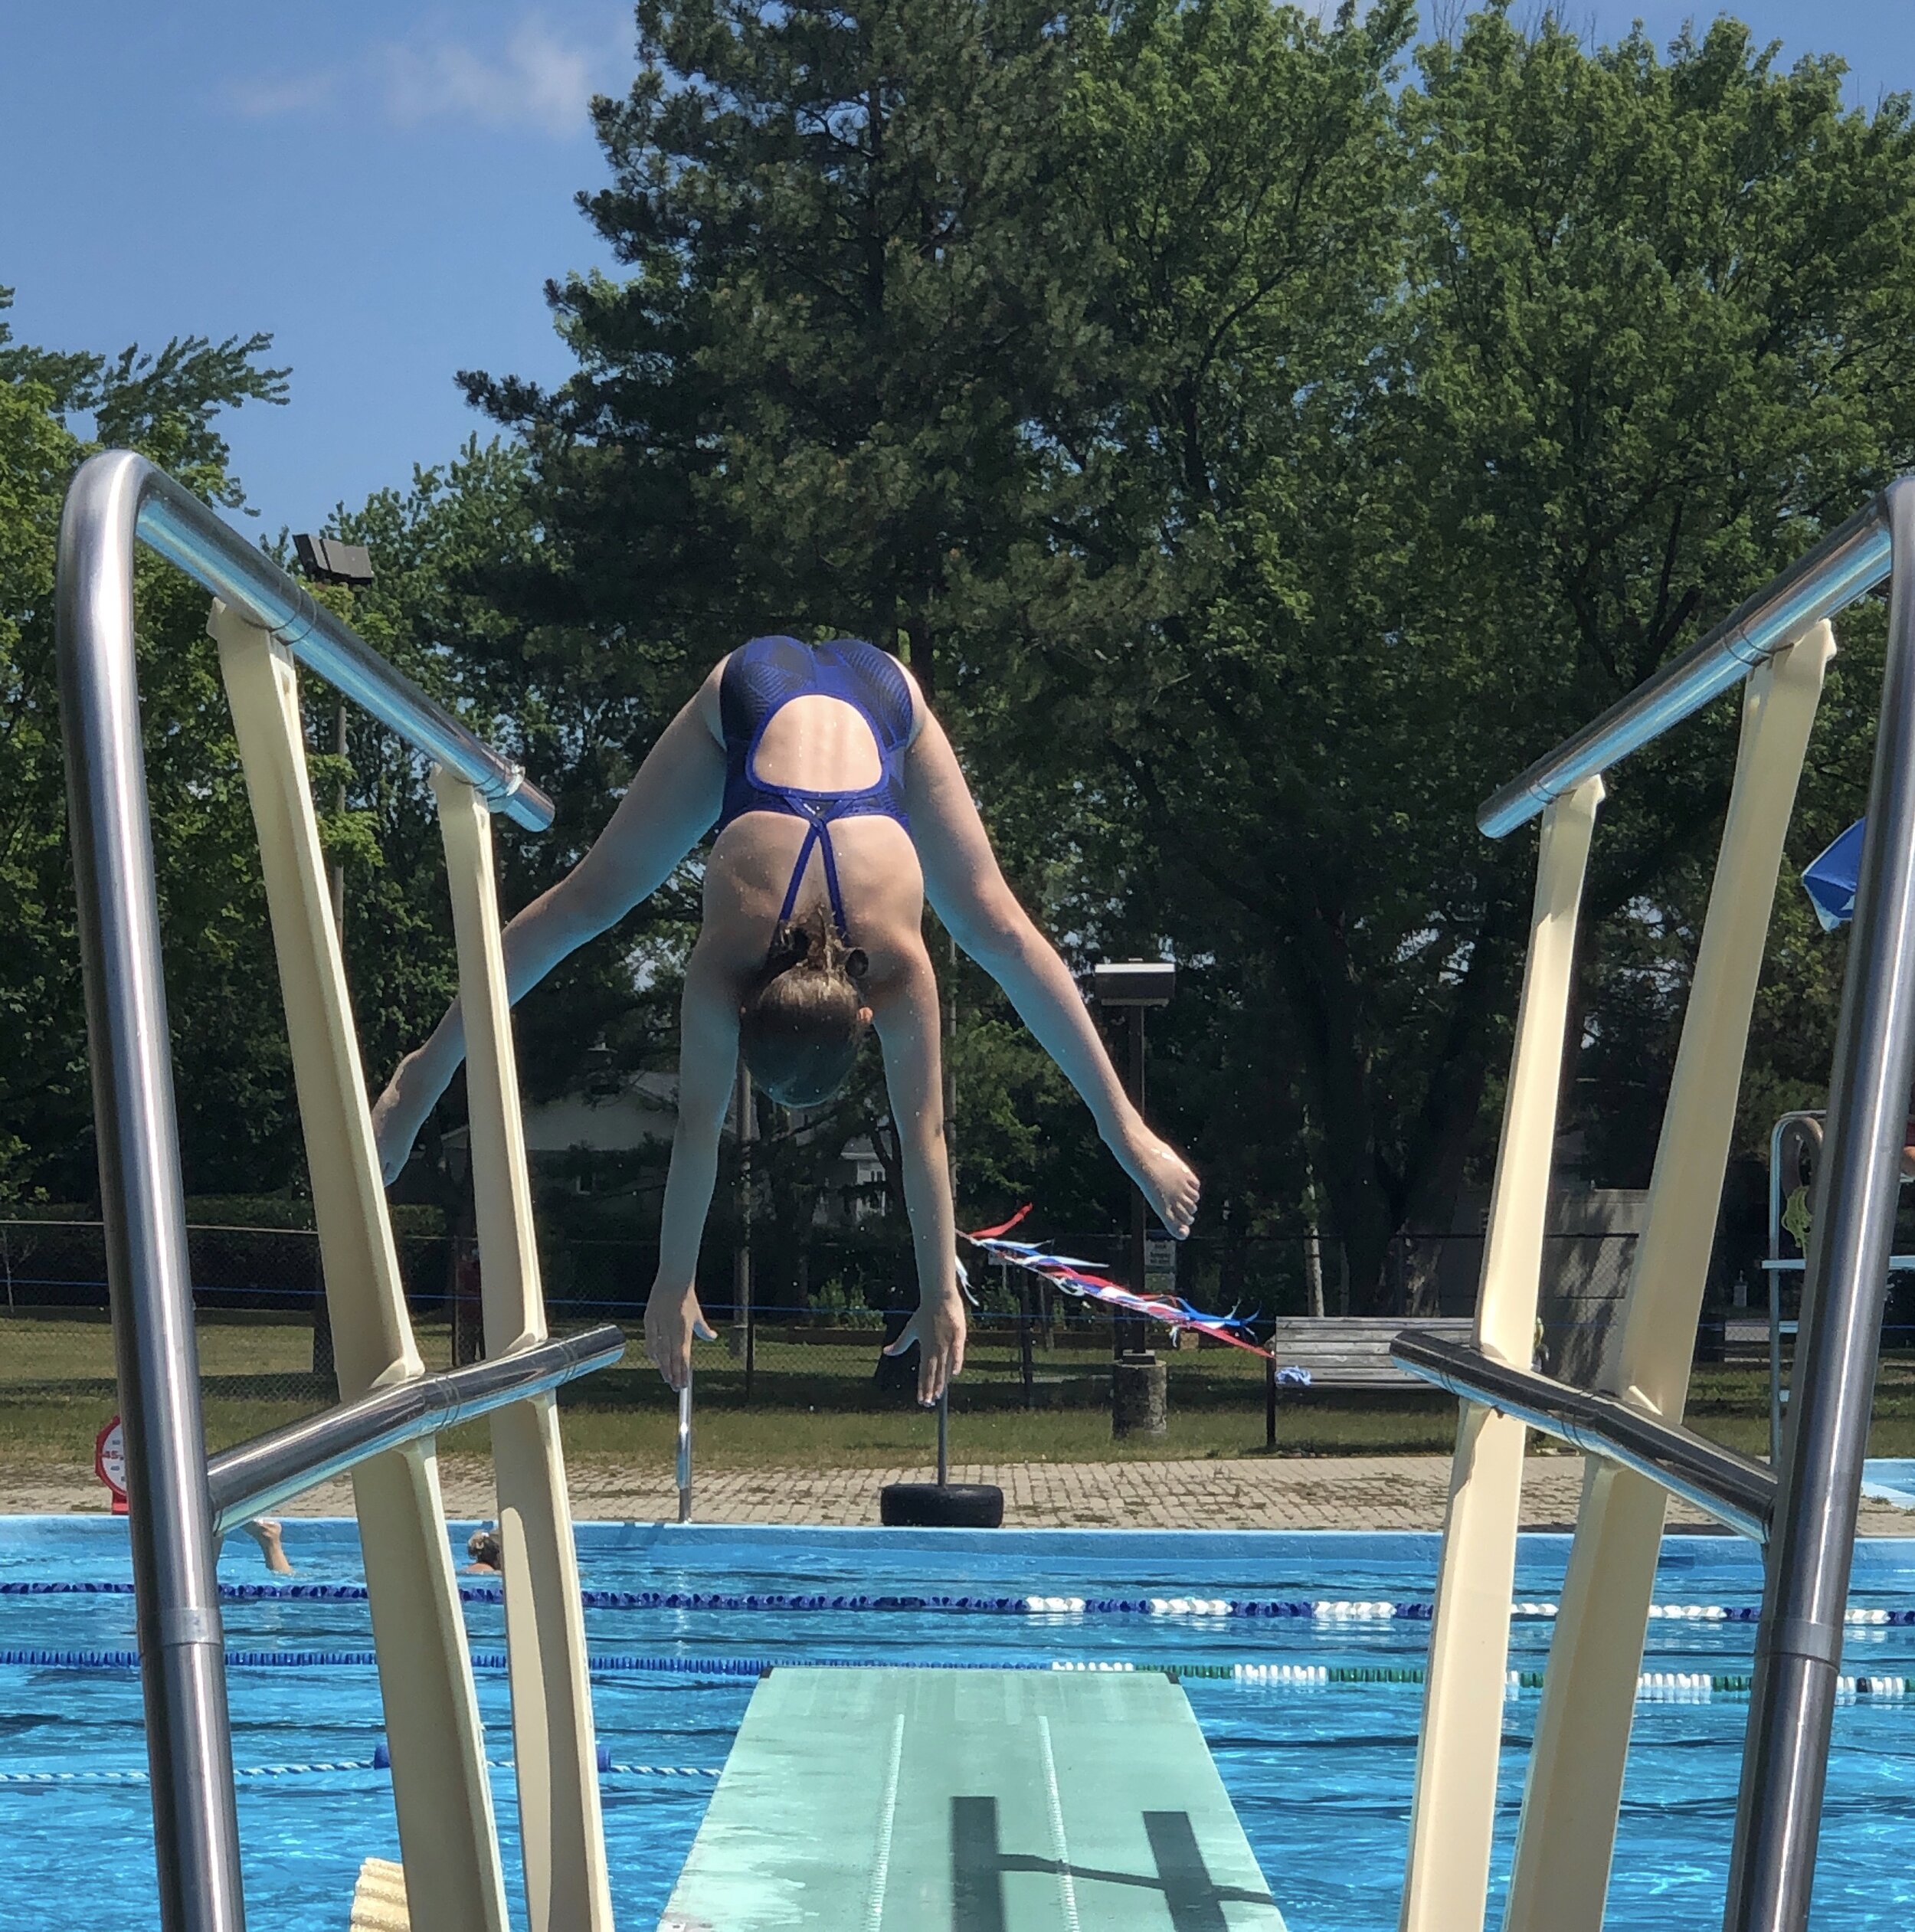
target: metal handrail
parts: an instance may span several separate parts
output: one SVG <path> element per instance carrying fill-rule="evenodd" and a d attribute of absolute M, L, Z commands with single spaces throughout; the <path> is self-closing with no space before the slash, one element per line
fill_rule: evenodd
<path fill-rule="evenodd" d="M 1573 1446 L 1637 1472 L 1759 1544 L 1766 1541 L 1776 1495 L 1777 1477 L 1763 1465 L 1632 1407 L 1616 1396 L 1586 1390 L 1498 1361 L 1477 1348 L 1407 1331 L 1392 1343 L 1391 1359 L 1406 1371 L 1445 1390 L 1501 1412 Z"/>
<path fill-rule="evenodd" d="M 70 485 L 61 522 L 55 594 L 56 647 L 105 1247 L 126 1456 L 130 1549 L 154 1816 L 157 1914 L 164 1932 L 241 1932 L 244 1908 L 216 1560 L 218 1541 L 205 1455 L 135 640 L 134 554 L 141 541 L 273 634 L 290 651 L 524 826 L 548 824 L 551 803 L 521 773 L 397 672 L 190 493 L 139 456 L 116 451 L 90 460 Z"/>
<path fill-rule="evenodd" d="M 131 534 L 273 636 L 314 672 L 437 763 L 474 786 L 492 806 L 530 830 L 543 830 L 553 822 L 553 804 L 515 762 L 490 747 L 404 675 L 378 655 L 357 634 L 198 498 L 145 457 L 119 450 L 97 455 L 82 466 L 69 488 L 63 531 L 70 521 L 112 529 L 123 545 Z"/>
<path fill-rule="evenodd" d="M 1884 492 L 1695 643 L 1653 674 L 1632 692 L 1499 790 L 1478 808 L 1478 824 L 1485 835 L 1499 839 L 1539 814 L 1550 802 L 1651 741 L 1730 689 L 1812 624 L 1838 612 L 1887 576 L 1890 562 L 1887 492 Z"/>
<path fill-rule="evenodd" d="M 1915 1076 L 1915 476 L 1904 476 L 1686 653 L 1486 801 L 1478 817 L 1485 833 L 1499 837 L 1741 680 L 1752 669 L 1888 576 L 1888 630 L 1876 747 L 1827 1118 L 1815 1236 L 1807 1259 L 1799 1347 L 1788 1420 L 1779 1442 L 1741 1783 L 1724 1919 L 1726 1932 L 1802 1932 L 1808 1922 L 1885 1289 L 1890 1262 L 1909 1091 Z M 1615 1456 L 1619 1444 L 1605 1429 L 1596 1452 Z M 1479 1365 L 1471 1367 L 1469 1390 L 1488 1388 Z M 1670 1487 L 1668 1471 L 1642 1470 Z"/>
<path fill-rule="evenodd" d="M 619 1360 L 626 1343 L 616 1325 L 604 1325 L 576 1335 L 549 1340 L 497 1358 L 382 1387 L 212 1457 L 208 1462 L 208 1488 L 219 1536 L 381 1452 L 429 1437 L 517 1401 L 532 1398 Z"/>

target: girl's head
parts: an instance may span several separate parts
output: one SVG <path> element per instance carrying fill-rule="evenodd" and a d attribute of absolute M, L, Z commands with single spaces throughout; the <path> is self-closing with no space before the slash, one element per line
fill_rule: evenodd
<path fill-rule="evenodd" d="M 741 1049 L 753 1079 L 774 1100 L 789 1106 L 816 1106 L 831 1099 L 848 1079 L 871 1018 L 860 984 L 868 968 L 863 951 L 848 947 L 824 909 L 819 906 L 807 919 L 779 926 L 757 981 L 739 1010 Z"/>

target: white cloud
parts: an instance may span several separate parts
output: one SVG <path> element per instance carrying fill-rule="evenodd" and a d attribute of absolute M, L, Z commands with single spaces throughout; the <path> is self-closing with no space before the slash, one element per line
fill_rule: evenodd
<path fill-rule="evenodd" d="M 230 83 L 226 90 L 230 103 L 244 118 L 261 120 L 280 119 L 329 104 L 337 92 L 342 76 L 336 68 L 292 75 L 280 78 Z"/>
<path fill-rule="evenodd" d="M 420 31 L 402 41 L 376 44 L 348 67 L 235 84 L 227 92 L 237 111 L 252 119 L 277 119 L 332 106 L 343 93 L 365 100 L 391 123 L 406 128 L 448 118 L 493 129 L 528 130 L 559 139 L 585 132 L 588 104 L 594 93 L 618 90 L 630 63 L 629 28 L 619 8 L 617 28 L 591 38 L 561 33 L 535 12 L 522 18 L 502 44 L 476 44 L 450 31 Z"/>
<path fill-rule="evenodd" d="M 527 127 L 561 139 L 583 130 L 589 98 L 611 84 L 607 47 L 563 40 L 535 15 L 519 23 L 502 50 L 483 51 L 450 38 L 421 38 L 380 47 L 375 56 L 388 116 L 403 126 L 444 116 L 468 120 L 493 127 Z"/>

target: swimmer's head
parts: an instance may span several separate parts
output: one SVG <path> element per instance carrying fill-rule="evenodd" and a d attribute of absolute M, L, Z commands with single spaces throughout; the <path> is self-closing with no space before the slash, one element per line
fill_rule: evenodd
<path fill-rule="evenodd" d="M 779 927 L 758 981 L 740 1007 L 740 1042 L 745 1063 L 758 1086 L 781 1105 L 798 1107 L 820 1105 L 836 1095 L 848 1080 L 871 1018 L 860 984 L 868 968 L 863 951 L 847 947 L 822 906 L 804 920 Z"/>
<path fill-rule="evenodd" d="M 474 1531 L 469 1538 L 466 1547 L 467 1554 L 474 1564 L 495 1570 L 502 1568 L 502 1545 L 499 1534 L 496 1530 L 483 1528 Z"/>

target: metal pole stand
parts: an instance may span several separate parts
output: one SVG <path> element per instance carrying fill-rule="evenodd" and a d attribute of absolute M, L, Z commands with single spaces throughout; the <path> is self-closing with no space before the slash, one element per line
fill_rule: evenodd
<path fill-rule="evenodd" d="M 980 1484 L 952 1484 L 949 1479 L 949 1387 L 935 1404 L 937 1478 L 935 1483 L 908 1482 L 885 1485 L 880 1491 L 880 1521 L 892 1527 L 994 1528 L 1002 1524 L 1004 1497 L 1000 1487 Z"/>
<path fill-rule="evenodd" d="M 677 1521 L 682 1524 L 690 1522 L 692 1514 L 692 1429 L 693 1397 L 692 1374 L 688 1367 L 686 1384 L 679 1392 L 676 1445 L 676 1477 L 678 1495 Z"/>

